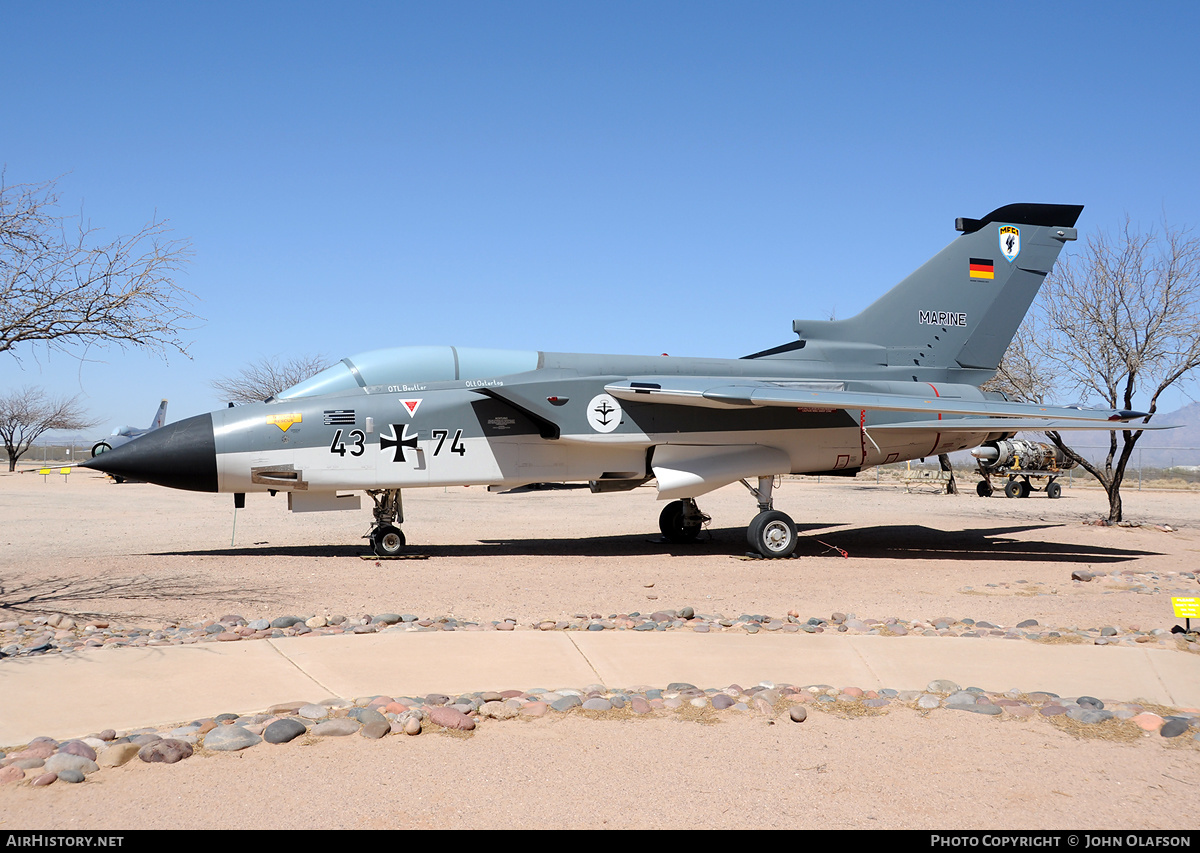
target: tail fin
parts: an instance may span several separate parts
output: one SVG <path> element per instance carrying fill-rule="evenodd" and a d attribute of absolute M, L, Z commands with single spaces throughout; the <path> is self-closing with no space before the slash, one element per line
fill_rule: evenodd
<path fill-rule="evenodd" d="M 165 423 L 168 401 L 163 399 L 147 431 L 152 431 L 164 425 Z"/>
<path fill-rule="evenodd" d="M 841 321 L 795 321 L 793 327 L 803 340 L 760 353 L 756 357 L 783 357 L 807 345 L 830 356 L 883 364 L 930 368 L 964 368 L 994 371 L 1066 241 L 1077 239 L 1075 224 L 1083 208 L 1077 205 L 1011 204 L 993 211 L 980 220 L 959 218 L 955 225 L 961 236 L 859 314 Z M 804 354 L 808 359 L 819 354 L 811 351 Z"/>

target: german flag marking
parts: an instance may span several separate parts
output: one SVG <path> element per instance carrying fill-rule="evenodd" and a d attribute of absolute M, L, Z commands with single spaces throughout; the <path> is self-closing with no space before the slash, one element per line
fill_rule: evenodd
<path fill-rule="evenodd" d="M 994 265 L 991 259 L 970 258 L 969 265 L 970 277 L 973 279 L 985 279 L 990 280 L 994 279 Z"/>

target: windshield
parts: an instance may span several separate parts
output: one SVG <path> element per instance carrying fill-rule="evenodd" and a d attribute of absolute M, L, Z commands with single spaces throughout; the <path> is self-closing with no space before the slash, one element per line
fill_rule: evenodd
<path fill-rule="evenodd" d="M 487 378 L 529 371 L 537 368 L 539 352 L 439 346 L 417 346 L 373 350 L 347 358 L 310 378 L 276 395 L 275 399 L 282 400 L 351 391 L 372 386 Z"/>

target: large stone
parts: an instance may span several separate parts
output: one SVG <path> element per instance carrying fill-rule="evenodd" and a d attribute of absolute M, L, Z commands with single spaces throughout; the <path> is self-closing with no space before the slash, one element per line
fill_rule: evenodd
<path fill-rule="evenodd" d="M 566 712 L 572 708 L 582 705 L 581 697 L 574 695 L 562 696 L 549 703 L 552 709 L 559 712 Z"/>
<path fill-rule="evenodd" d="M 356 708 L 348 712 L 347 716 L 355 718 L 364 725 L 381 721 L 386 721 L 386 718 L 378 710 L 371 708 Z"/>
<path fill-rule="evenodd" d="M 480 716 L 503 720 L 511 719 L 517 717 L 519 713 L 519 709 L 508 705 L 504 702 L 500 701 L 487 701 L 480 708 L 478 712 Z"/>
<path fill-rule="evenodd" d="M 712 698 L 711 702 L 714 709 L 723 710 L 732 707 L 737 701 L 734 697 L 724 693 L 717 693 Z"/>
<path fill-rule="evenodd" d="M 1170 738 L 1179 736 L 1185 733 L 1189 728 L 1187 720 L 1176 718 L 1167 718 L 1159 731 L 1160 735 L 1165 738 Z"/>
<path fill-rule="evenodd" d="M 7 759 L 10 761 L 26 759 L 39 759 L 43 760 L 48 758 L 56 752 L 57 746 L 54 742 L 39 741 L 31 743 L 23 750 L 14 751 L 7 754 Z"/>
<path fill-rule="evenodd" d="M 360 722 L 354 718 L 346 717 L 326 720 L 315 725 L 310 731 L 311 735 L 322 737 L 337 737 L 350 735 L 356 733 L 360 728 Z"/>
<path fill-rule="evenodd" d="M 169 738 L 156 740 L 142 746 L 138 753 L 140 759 L 148 763 L 166 763 L 171 764 L 192 756 L 193 752 L 192 746 L 185 742 Z"/>
<path fill-rule="evenodd" d="M 453 708 L 442 706 L 433 706 L 428 709 L 430 721 L 437 725 L 447 728 L 467 731 L 475 729 L 475 720 L 463 713 Z"/>
<path fill-rule="evenodd" d="M 362 725 L 359 734 L 370 739 L 379 739 L 391 732 L 391 721 L 382 714 L 372 709 L 362 709 L 357 718 Z"/>
<path fill-rule="evenodd" d="M 1102 722 L 1113 717 L 1112 711 L 1102 710 L 1090 707 L 1076 706 L 1067 709 L 1066 714 L 1069 718 L 1085 724 L 1093 724 Z"/>
<path fill-rule="evenodd" d="M 64 752 L 60 752 L 45 760 L 44 771 L 59 774 L 66 770 L 74 770 L 86 774 L 92 773 L 99 769 L 95 762 L 85 757 Z"/>
<path fill-rule="evenodd" d="M 267 726 L 263 733 L 263 738 L 266 742 L 274 744 L 286 743 L 305 733 L 307 729 L 303 723 L 292 716 L 274 721 Z"/>
<path fill-rule="evenodd" d="M 58 749 L 59 753 L 68 753 L 84 757 L 89 759 L 95 761 L 97 754 L 93 748 L 79 740 L 73 740 L 61 744 Z"/>
<path fill-rule="evenodd" d="M 204 736 L 203 744 L 206 749 L 218 751 L 238 751 L 260 743 L 263 739 L 238 724 L 217 727 Z"/>
<path fill-rule="evenodd" d="M 96 763 L 101 767 L 117 767 L 122 766 L 138 755 L 139 745 L 130 743 L 117 743 L 100 752 Z"/>

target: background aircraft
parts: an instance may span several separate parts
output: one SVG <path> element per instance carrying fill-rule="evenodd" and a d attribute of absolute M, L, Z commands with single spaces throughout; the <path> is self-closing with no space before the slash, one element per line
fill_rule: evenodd
<path fill-rule="evenodd" d="M 126 444 L 136 438 L 163 426 L 165 422 L 168 400 L 163 398 L 149 426 L 144 429 L 139 429 L 126 425 L 115 427 L 109 436 L 96 442 L 91 449 L 91 456 L 94 458 L 103 453 Z M 115 482 L 121 483 L 128 479 L 114 474 L 110 474 Z"/>
<path fill-rule="evenodd" d="M 168 400 L 163 398 L 149 426 L 144 429 L 139 429 L 126 425 L 116 427 L 109 436 L 95 443 L 91 449 L 91 456 L 95 457 L 100 454 L 121 446 L 138 437 L 163 426 L 165 422 Z"/>
<path fill-rule="evenodd" d="M 1080 205 L 1013 204 L 976 219 L 956 220 L 960 237 L 855 317 L 836 321 L 794 321 L 795 340 L 737 359 L 585 354 L 444 347 L 406 347 L 376 350 L 348 358 L 268 400 L 182 420 L 87 462 L 85 467 L 176 488 L 234 493 L 237 507 L 248 492 L 286 492 L 293 512 L 359 507 L 358 498 L 338 491 L 365 490 L 374 500 L 373 549 L 383 557 L 403 550 L 401 489 L 459 484 L 509 488 L 537 482 L 588 482 L 595 492 L 626 491 L 655 478 L 660 499 L 668 501 L 658 519 L 668 541 L 693 540 L 707 520 L 695 498 L 740 480 L 759 507 L 747 529 L 748 544 L 765 557 L 785 557 L 797 547 L 796 524 L 772 505 L 774 477 L 789 473 L 852 475 L 873 465 L 932 456 L 1011 438 L 1018 430 L 1113 429 L 1144 414 L 1014 403 L 978 387 L 991 376 L 1065 242 L 1075 240 Z M 900 239 L 911 224 L 898 222 L 887 229 L 888 239 Z M 628 305 L 628 322 L 648 322 Z M 778 296 L 763 299 L 773 314 Z M 740 298 L 756 298 L 744 287 Z"/>

